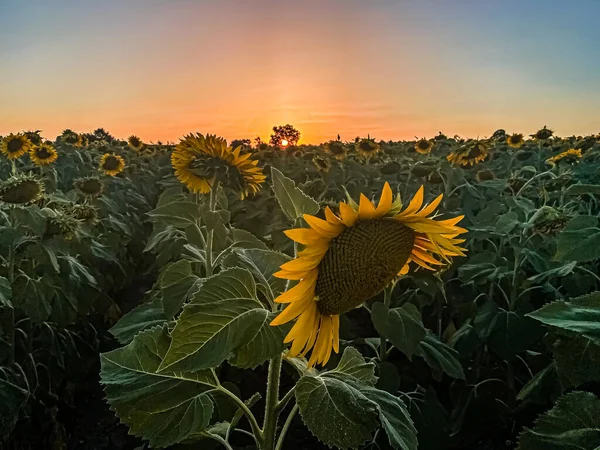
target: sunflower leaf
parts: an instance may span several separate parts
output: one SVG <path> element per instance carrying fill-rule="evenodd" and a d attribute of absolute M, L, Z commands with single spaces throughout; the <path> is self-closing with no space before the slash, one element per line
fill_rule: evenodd
<path fill-rule="evenodd" d="M 572 299 L 570 302 L 560 301 L 556 301 L 545 305 L 539 309 L 526 315 L 532 318 L 547 325 L 579 333 L 598 344 L 600 344 L 600 292 L 595 292 L 590 294 Z"/>
<path fill-rule="evenodd" d="M 164 447 L 182 442 L 206 429 L 209 425 L 214 409 L 213 400 L 209 392 L 217 388 L 216 380 L 210 370 L 177 372 L 163 371 L 159 374 L 158 369 L 169 347 L 170 341 L 167 325 L 144 331 L 136 336 L 130 344 L 125 347 L 101 355 L 101 379 L 105 387 L 108 402 L 121 420 L 130 427 L 131 433 L 148 440 L 151 447 Z"/>
<path fill-rule="evenodd" d="M 458 352 L 440 341 L 432 332 L 428 330 L 427 334 L 420 344 L 418 355 L 423 357 L 429 366 L 434 369 L 442 371 L 454 378 L 464 380 L 465 377 L 462 366 L 459 360 L 459 356 Z"/>
<path fill-rule="evenodd" d="M 5 367 L 0 373 L 0 440 L 9 436 L 19 417 L 19 411 L 25 404 L 29 396 L 29 392 L 18 385 L 18 376 L 9 367 Z"/>
<path fill-rule="evenodd" d="M 162 205 L 147 213 L 154 221 L 160 221 L 177 228 L 185 228 L 190 225 L 196 223 L 200 214 L 200 205 L 190 201 L 174 201 Z"/>
<path fill-rule="evenodd" d="M 163 307 L 160 303 L 160 298 L 139 305 L 121 317 L 117 323 L 108 331 L 122 344 L 129 344 L 140 331 L 164 324 L 167 320 Z"/>
<path fill-rule="evenodd" d="M 547 450 L 596 449 L 600 447 L 600 400 L 592 393 L 580 391 L 573 391 L 559 398 L 553 408 L 539 417 L 532 429 L 527 429 L 520 435 L 517 450 Z"/>
<path fill-rule="evenodd" d="M 12 289 L 9 281 L 5 278 L 0 276 L 0 306 L 7 307 L 12 307 L 11 299 L 12 295 Z"/>
<path fill-rule="evenodd" d="M 377 302 L 372 305 L 371 314 L 373 323 L 380 336 L 391 341 L 393 345 L 405 354 L 411 361 L 413 355 L 417 352 L 421 341 L 426 336 L 426 331 L 419 310 L 412 304 L 406 303 L 400 307 L 391 309 L 381 302 Z"/>
<path fill-rule="evenodd" d="M 168 319 L 173 318 L 181 308 L 188 298 L 194 294 L 198 289 L 202 281 L 199 277 L 193 274 L 191 263 L 186 260 L 180 260 L 165 267 L 161 273 L 159 283 L 162 295 L 162 301 L 165 314 Z"/>
<path fill-rule="evenodd" d="M 198 370 L 217 367 L 223 362 L 235 356 L 250 342 L 256 338 L 268 319 L 269 313 L 257 298 L 255 282 L 250 272 L 244 269 L 233 268 L 224 271 L 204 281 L 202 286 L 189 303 L 185 305 L 171 333 L 172 339 L 170 346 L 159 368 L 159 372 L 181 370 Z M 262 354 L 253 356 L 250 362 L 242 357 L 244 364 L 254 365 L 259 358 L 269 359 Z M 267 353 L 271 354 L 270 348 Z"/>
<path fill-rule="evenodd" d="M 290 221 L 294 222 L 305 214 L 316 214 L 320 208 L 318 203 L 312 198 L 307 195 L 296 186 L 293 180 L 286 177 L 276 168 L 271 167 L 271 176 L 273 183 L 272 188 L 283 212 L 287 216 Z"/>

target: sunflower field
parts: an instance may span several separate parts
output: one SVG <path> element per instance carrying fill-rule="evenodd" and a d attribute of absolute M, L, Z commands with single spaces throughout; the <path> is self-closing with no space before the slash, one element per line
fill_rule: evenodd
<path fill-rule="evenodd" d="M 549 450 L 600 449 L 600 135 L 559 138 L 546 126 L 530 136 L 499 130 L 486 139 L 439 136 L 402 142 L 377 141 L 371 137 L 313 145 L 241 145 L 234 148 L 219 136 L 191 133 L 174 145 L 144 143 L 137 135 L 120 141 L 101 128 L 89 134 L 66 130 L 52 142 L 36 131 L 14 132 L 0 139 L 0 449 L 244 449 Z"/>

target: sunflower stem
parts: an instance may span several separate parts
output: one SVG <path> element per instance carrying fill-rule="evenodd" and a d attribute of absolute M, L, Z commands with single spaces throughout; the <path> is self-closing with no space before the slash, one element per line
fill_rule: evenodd
<path fill-rule="evenodd" d="M 16 175 L 17 173 L 16 161 L 13 159 L 12 158 L 11 163 L 12 175 Z"/>
<path fill-rule="evenodd" d="M 239 408 L 246 417 L 251 427 L 254 438 L 259 448 L 263 440 L 263 436 L 262 432 L 254 415 L 248 407 L 246 403 L 236 395 L 218 383 L 217 390 L 221 392 L 231 399 Z M 213 371 L 213 374 L 218 382 L 218 378 L 217 378 Z"/>
<path fill-rule="evenodd" d="M 381 336 L 380 338 L 379 355 L 380 363 L 386 360 L 389 354 L 387 348 L 387 340 Z M 390 283 L 386 288 L 384 292 L 384 305 L 389 308 L 391 304 L 391 298 L 395 283 Z"/>
<path fill-rule="evenodd" d="M 261 450 L 274 450 L 275 438 L 279 413 L 278 405 L 279 403 L 279 390 L 282 361 L 282 356 L 279 355 L 270 360 L 269 367 L 267 384 L 265 416 L 263 430 L 263 440 Z"/>
<path fill-rule="evenodd" d="M 283 450 L 283 442 L 293 420 L 299 409 L 298 403 L 296 404 L 290 412 L 283 426 L 275 447 L 275 450 Z"/>
<path fill-rule="evenodd" d="M 206 278 L 213 276 L 213 254 L 212 254 L 214 234 L 214 229 L 209 229 L 207 233 L 206 249 Z M 219 184 L 213 186 L 210 192 L 209 201 L 209 209 L 212 213 L 216 210 L 217 196 L 217 192 L 219 188 Z"/>

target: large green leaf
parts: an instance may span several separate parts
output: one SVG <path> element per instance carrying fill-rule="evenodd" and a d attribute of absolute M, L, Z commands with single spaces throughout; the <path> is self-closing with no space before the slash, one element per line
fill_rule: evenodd
<path fill-rule="evenodd" d="M 445 450 L 447 447 L 447 442 L 450 432 L 449 420 L 450 416 L 439 401 L 435 391 L 432 387 L 429 387 L 423 397 L 420 393 L 413 393 L 410 398 L 409 409 L 412 418 L 417 432 L 417 436 L 419 444 L 419 450 Z"/>
<path fill-rule="evenodd" d="M 200 205 L 193 202 L 185 201 L 174 201 L 162 205 L 149 212 L 148 214 L 152 219 L 159 220 L 165 223 L 173 226 L 177 228 L 185 228 L 192 224 L 197 223 L 200 216 Z"/>
<path fill-rule="evenodd" d="M 216 367 L 232 357 L 254 339 L 268 321 L 269 311 L 265 309 L 256 296 L 255 282 L 250 272 L 240 268 L 233 268 L 224 271 L 206 280 L 200 289 L 183 309 L 171 334 L 172 342 L 158 371 L 197 370 Z M 272 348 L 268 347 L 263 353 L 252 356 L 251 362 L 268 359 L 267 354 L 272 355 Z M 248 354 L 242 358 L 244 365 L 250 364 Z M 261 348 L 256 345 L 251 347 L 257 351 Z"/>
<path fill-rule="evenodd" d="M 594 450 L 600 448 L 600 402 L 594 394 L 587 392 L 575 391 L 567 394 L 558 399 L 555 406 L 550 410 L 539 417 L 532 429 L 527 429 L 520 435 L 517 450 Z"/>
<path fill-rule="evenodd" d="M 360 392 L 378 405 L 379 417 L 382 426 L 388 437 L 388 441 L 392 447 L 397 450 L 417 450 L 418 445 L 417 438 L 417 432 L 406 406 L 401 399 L 387 392 L 372 387 L 360 386 Z"/>
<path fill-rule="evenodd" d="M 553 354 L 556 362 L 557 370 L 561 383 L 567 387 L 576 387 L 589 382 L 600 381 L 600 345 L 599 345 L 580 335 L 572 337 L 562 336 L 557 339 L 552 348 Z"/>
<path fill-rule="evenodd" d="M 130 427 L 132 433 L 149 441 L 152 447 L 166 447 L 183 441 L 207 428 L 210 422 L 214 407 L 210 392 L 216 388 L 216 380 L 210 370 L 176 372 L 164 371 L 157 373 L 170 344 L 167 326 L 147 330 L 137 335 L 128 346 L 101 355 L 101 379 L 105 387 L 108 402 L 121 420 Z"/>
<path fill-rule="evenodd" d="M 160 276 L 159 281 L 162 297 L 163 308 L 167 318 L 171 319 L 177 314 L 187 299 L 196 292 L 201 283 L 201 279 L 192 272 L 191 262 L 185 260 L 181 260 L 170 264 L 164 269 Z"/>
<path fill-rule="evenodd" d="M 545 324 L 579 333 L 600 345 L 600 292 L 595 292 L 587 295 L 571 299 L 570 302 L 560 301 L 556 301 L 545 305 L 539 309 L 526 315 Z"/>
<path fill-rule="evenodd" d="M 223 267 L 241 267 L 250 271 L 258 281 L 258 287 L 265 295 L 268 299 L 273 300 L 280 294 L 285 291 L 287 280 L 274 277 L 273 274 L 279 271 L 281 265 L 287 262 L 291 259 L 288 255 L 274 251 L 257 249 L 234 249 L 223 261 Z"/>
<path fill-rule="evenodd" d="M 153 301 L 144 303 L 140 305 L 123 315 L 115 325 L 109 330 L 121 344 L 127 344 L 131 342 L 136 334 L 143 330 L 164 324 L 167 320 L 163 307 L 160 303 L 160 299 L 153 299 Z"/>
<path fill-rule="evenodd" d="M 280 171 L 273 167 L 271 169 L 272 186 L 273 190 L 282 210 L 289 220 L 294 222 L 305 214 L 316 214 L 320 209 L 318 203 L 299 189 L 292 180 L 283 175 Z"/>
<path fill-rule="evenodd" d="M 347 347 L 336 369 L 315 376 L 307 375 L 302 376 L 297 384 L 295 393 L 302 417 L 309 430 L 319 439 L 328 445 L 343 449 L 357 448 L 372 438 L 372 432 L 381 424 L 393 449 L 404 450 L 416 450 L 417 446 L 416 431 L 405 405 L 400 399 L 389 393 L 375 388 L 374 364 L 366 362 L 359 352 L 351 347 Z"/>
<path fill-rule="evenodd" d="M 427 334 L 420 344 L 418 355 L 423 357 L 429 366 L 434 369 L 442 371 L 454 378 L 464 380 L 465 377 L 462 366 L 459 360 L 459 356 L 458 352 L 440 341 L 435 335 L 428 330 Z"/>
<path fill-rule="evenodd" d="M 525 384 L 517 396 L 517 400 L 530 401 L 543 404 L 546 403 L 551 394 L 557 389 L 557 369 L 556 364 L 553 360 L 548 366 L 539 372 Z"/>
<path fill-rule="evenodd" d="M 421 340 L 426 336 L 426 331 L 422 321 L 421 315 L 417 307 L 410 303 L 406 303 L 400 307 L 391 309 L 381 302 L 377 302 L 372 305 L 371 314 L 373 323 L 380 336 L 390 340 L 394 346 L 404 353 L 411 361 L 413 354 L 417 353 Z"/>
<path fill-rule="evenodd" d="M 357 448 L 371 438 L 373 432 L 378 426 L 378 406 L 366 396 L 360 392 L 360 388 L 368 386 L 375 381 L 373 364 L 365 362 L 361 355 L 355 349 L 347 347 L 336 369 L 317 376 L 306 375 L 302 376 L 296 385 L 295 394 L 297 403 L 304 422 L 312 433 L 320 440 L 328 445 L 343 449 Z"/>
<path fill-rule="evenodd" d="M 593 216 L 577 216 L 568 223 L 558 237 L 557 248 L 553 260 L 558 261 L 588 261 L 600 258 L 600 228 L 597 227 L 598 222 L 598 218 Z"/>

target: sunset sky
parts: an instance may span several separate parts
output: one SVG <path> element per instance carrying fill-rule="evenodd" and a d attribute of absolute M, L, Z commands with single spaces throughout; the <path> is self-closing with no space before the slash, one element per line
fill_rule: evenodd
<path fill-rule="evenodd" d="M 302 143 L 319 143 L 341 135 L 345 141 L 368 134 L 378 139 L 392 140 L 436 135 L 489 136 L 498 128 L 529 134 L 546 124 L 560 135 L 599 133 L 600 125 L 600 0 L 102 0 L 0 0 L 0 134 L 39 128 L 44 136 L 52 139 L 66 127 L 82 132 L 102 127 L 121 139 L 135 133 L 146 141 L 175 141 L 188 132 L 214 133 L 230 139 L 260 136 L 267 140 L 272 126 L 291 123 L 302 132 Z"/>

